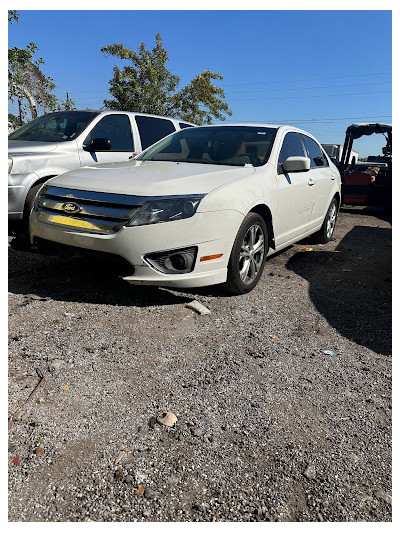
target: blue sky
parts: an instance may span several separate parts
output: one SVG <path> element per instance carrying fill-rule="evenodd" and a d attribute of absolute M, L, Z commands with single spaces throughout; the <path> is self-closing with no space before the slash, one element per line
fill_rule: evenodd
<path fill-rule="evenodd" d="M 179 75 L 183 85 L 206 68 L 218 72 L 225 78 L 219 85 L 225 90 L 226 99 L 233 113 L 225 122 L 268 122 L 289 123 L 309 131 L 323 143 L 343 143 L 346 126 L 354 122 L 391 122 L 391 11 L 34 11 L 20 10 L 20 21 L 9 26 L 9 46 L 23 47 L 31 41 L 39 45 L 38 55 L 45 60 L 45 73 L 53 78 L 57 86 L 56 95 L 64 100 L 67 90 L 79 108 L 100 108 L 108 93 L 108 84 L 116 60 L 101 53 L 100 47 L 117 42 L 136 50 L 142 41 L 148 49 L 153 47 L 155 33 L 160 32 L 170 59 L 168 66 L 173 73 Z M 385 141 L 380 134 L 355 141 L 355 148 L 362 156 L 380 153 Z"/>

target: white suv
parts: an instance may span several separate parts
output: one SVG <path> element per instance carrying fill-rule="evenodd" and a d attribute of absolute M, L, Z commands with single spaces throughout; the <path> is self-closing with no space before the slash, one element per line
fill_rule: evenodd
<path fill-rule="evenodd" d="M 125 161 L 172 132 L 195 125 L 181 120 L 147 114 L 116 111 L 61 111 L 48 114 L 31 121 L 9 135 L 8 158 L 8 200 L 9 220 L 28 221 L 28 217 L 38 190 L 48 179 L 73 169 L 85 166 L 116 161 Z"/>
<path fill-rule="evenodd" d="M 332 239 L 340 200 L 340 174 L 318 142 L 308 133 L 288 126 L 266 125 L 224 125 L 188 128 L 168 136 L 147 149 L 130 162 L 99 165 L 66 173 L 49 181 L 40 192 L 30 218 L 31 241 L 39 247 L 51 243 L 115 254 L 130 262 L 132 274 L 124 278 L 130 283 L 176 287 L 195 287 L 224 283 L 231 292 L 246 293 L 256 285 L 263 271 L 266 256 L 314 233 L 321 243 Z"/>

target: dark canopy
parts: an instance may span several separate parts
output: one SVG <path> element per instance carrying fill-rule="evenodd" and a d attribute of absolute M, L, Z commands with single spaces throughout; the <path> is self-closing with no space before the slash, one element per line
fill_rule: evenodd
<path fill-rule="evenodd" d="M 358 124 L 353 124 L 348 127 L 346 131 L 346 135 L 353 139 L 357 139 L 365 135 L 370 135 L 376 133 L 392 133 L 392 125 L 388 124 L 374 123 L 360 123 Z"/>

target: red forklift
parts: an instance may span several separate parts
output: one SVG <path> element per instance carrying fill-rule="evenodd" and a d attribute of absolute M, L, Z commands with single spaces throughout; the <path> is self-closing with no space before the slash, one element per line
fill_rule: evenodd
<path fill-rule="evenodd" d="M 366 123 L 364 124 L 353 124 L 348 127 L 346 131 L 346 136 L 341 159 L 338 165 L 342 178 L 342 203 L 346 205 L 354 205 L 375 206 L 384 207 L 385 212 L 391 213 L 392 205 L 392 126 L 388 124 L 372 123 Z M 355 162 L 354 157 L 351 162 L 349 161 L 354 139 L 357 139 L 365 135 L 370 135 L 375 133 L 383 134 L 386 140 L 386 145 L 382 149 L 383 156 L 369 156 L 365 162 Z"/>

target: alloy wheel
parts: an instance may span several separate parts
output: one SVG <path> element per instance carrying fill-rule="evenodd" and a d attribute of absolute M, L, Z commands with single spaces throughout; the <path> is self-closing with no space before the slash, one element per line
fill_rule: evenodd
<path fill-rule="evenodd" d="M 265 251 L 264 232 L 260 225 L 254 224 L 249 228 L 244 237 L 241 247 L 239 257 L 239 272 L 241 281 L 246 285 L 250 285 L 257 277 L 262 267 Z"/>
<path fill-rule="evenodd" d="M 335 201 L 331 206 L 327 219 L 327 223 L 326 232 L 329 240 L 332 236 L 335 228 L 337 211 L 336 205 Z"/>

